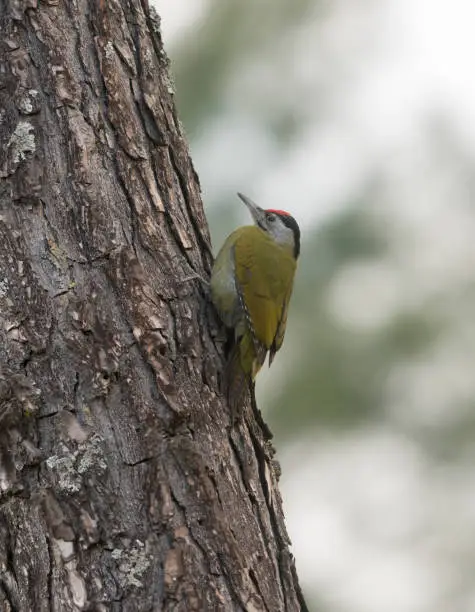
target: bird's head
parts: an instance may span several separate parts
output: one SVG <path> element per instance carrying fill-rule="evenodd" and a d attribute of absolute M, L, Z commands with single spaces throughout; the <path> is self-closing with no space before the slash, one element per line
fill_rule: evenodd
<path fill-rule="evenodd" d="M 241 193 L 237 193 L 239 197 L 248 208 L 256 225 L 271 236 L 279 245 L 291 247 L 292 251 L 296 260 L 300 253 L 300 229 L 295 219 L 287 212 L 282 210 L 268 209 L 262 209 L 249 198 Z"/>

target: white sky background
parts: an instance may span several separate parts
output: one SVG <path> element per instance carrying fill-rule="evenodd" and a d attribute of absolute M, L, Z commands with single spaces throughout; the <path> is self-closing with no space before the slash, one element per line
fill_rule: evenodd
<path fill-rule="evenodd" d="M 253 75 L 241 74 L 230 85 L 229 115 L 218 119 L 192 151 L 205 194 L 248 192 L 256 201 L 278 203 L 280 208 L 290 208 L 305 229 L 333 213 L 364 186 L 377 170 L 385 176 L 386 194 L 381 206 L 390 211 L 401 236 L 392 266 L 349 270 L 336 282 L 328 299 L 334 312 L 356 328 L 374 325 L 401 305 L 397 302 L 418 303 L 443 291 L 449 293 L 475 274 L 474 216 L 456 203 L 473 204 L 470 188 L 458 182 L 456 168 L 447 168 L 432 150 L 428 139 L 432 117 L 447 125 L 461 150 L 475 158 L 475 1 L 466 0 L 332 0 L 329 16 L 316 33 L 311 19 L 296 38 L 293 63 L 297 105 L 306 99 L 311 108 L 314 71 L 320 81 L 328 79 L 328 97 L 323 102 L 323 119 L 309 123 L 302 138 L 282 157 L 277 156 L 249 113 L 241 109 L 236 93 L 247 82 L 259 83 L 258 65 Z M 333 612 L 473 612 L 475 608 L 475 581 L 470 573 L 475 566 L 475 489 L 472 475 L 475 455 L 467 457 L 466 473 L 457 465 L 435 465 L 404 432 L 406 427 L 443 428 L 460 416 L 450 411 L 454 398 L 474 398 L 475 327 L 466 316 L 459 325 L 449 340 L 442 338 L 431 359 L 406 372 L 403 363 L 388 382 L 388 424 L 336 438 L 323 433 L 308 443 L 279 453 L 284 467 L 282 487 L 288 523 L 301 579 Z M 205 0 L 156 0 L 167 48 L 198 21 Z M 374 286 L 385 288 L 368 305 L 368 296 Z M 215 176 L 217 160 L 222 171 L 218 185 Z M 453 307 L 455 314 L 464 309 L 462 301 Z M 348 78 L 331 78 L 340 69 Z M 328 77 L 322 60 L 331 63 Z M 265 101 L 265 90 L 254 94 Z M 263 73 L 272 69 L 264 63 Z M 236 158 L 244 160 L 237 169 Z"/>

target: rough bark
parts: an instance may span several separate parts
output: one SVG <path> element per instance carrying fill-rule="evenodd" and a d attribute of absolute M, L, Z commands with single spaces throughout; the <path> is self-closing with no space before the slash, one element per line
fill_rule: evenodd
<path fill-rule="evenodd" d="M 199 186 L 175 109 L 157 18 L 144 0 L 0 0 L 0 611 L 87 610 L 305 610 L 288 544 L 272 449 L 249 406 L 239 424 L 231 427 L 229 410 L 218 390 L 223 359 L 205 283 L 212 261 L 208 230 L 200 198 Z"/>

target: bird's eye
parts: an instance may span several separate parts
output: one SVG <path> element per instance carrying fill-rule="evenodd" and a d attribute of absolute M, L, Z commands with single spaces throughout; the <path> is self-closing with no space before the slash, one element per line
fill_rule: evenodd
<path fill-rule="evenodd" d="M 273 222 L 275 221 L 276 217 L 273 213 L 268 213 L 266 216 L 267 221 L 272 223 Z"/>

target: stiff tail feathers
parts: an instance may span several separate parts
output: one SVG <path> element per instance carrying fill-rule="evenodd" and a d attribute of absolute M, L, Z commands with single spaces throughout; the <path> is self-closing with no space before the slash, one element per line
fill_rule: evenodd
<path fill-rule="evenodd" d="M 225 370 L 224 381 L 224 387 L 223 391 L 226 396 L 230 407 L 233 420 L 234 422 L 240 415 L 248 392 L 250 388 L 251 377 L 242 369 L 240 354 L 240 343 L 236 342 L 231 350 Z"/>
<path fill-rule="evenodd" d="M 240 416 L 248 394 L 251 394 L 251 400 L 254 386 L 254 378 L 264 362 L 267 351 L 263 347 L 257 349 L 252 338 L 249 334 L 246 334 L 234 342 L 229 355 L 224 378 L 224 393 L 226 394 L 234 421 Z"/>

